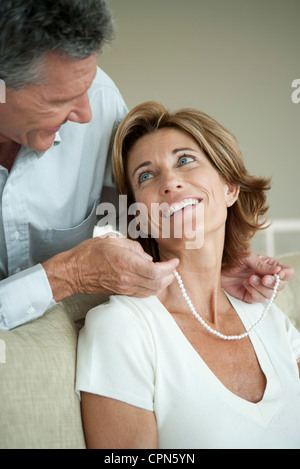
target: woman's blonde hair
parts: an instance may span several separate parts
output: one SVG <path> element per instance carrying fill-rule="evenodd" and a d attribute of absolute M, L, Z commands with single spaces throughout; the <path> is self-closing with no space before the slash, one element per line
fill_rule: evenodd
<path fill-rule="evenodd" d="M 137 106 L 128 113 L 121 123 L 116 134 L 113 150 L 113 170 L 115 183 L 119 194 L 126 194 L 128 198 L 128 206 L 134 202 L 134 198 L 127 172 L 127 163 L 130 150 L 141 137 L 164 128 L 173 128 L 184 131 L 193 138 L 225 181 L 240 188 L 238 200 L 228 210 L 226 225 L 222 267 L 227 268 L 232 267 L 249 253 L 250 240 L 258 230 L 264 229 L 266 220 L 262 219 L 268 209 L 265 191 L 270 189 L 270 179 L 250 175 L 245 168 L 238 143 L 233 134 L 212 118 L 202 112 L 192 109 L 183 109 L 173 113 L 169 112 L 163 105 L 155 102 L 147 102 Z M 147 252 L 153 256 L 155 261 L 159 260 L 157 244 L 154 239 L 139 238 L 138 240 Z"/>

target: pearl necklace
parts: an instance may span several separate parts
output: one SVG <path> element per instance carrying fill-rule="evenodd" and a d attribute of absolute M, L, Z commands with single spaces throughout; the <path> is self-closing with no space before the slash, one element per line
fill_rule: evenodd
<path fill-rule="evenodd" d="M 212 334 L 224 340 L 240 340 L 248 337 L 251 332 L 262 322 L 264 318 L 271 306 L 275 298 L 278 288 L 280 281 L 278 274 L 273 274 L 276 279 L 274 288 L 273 293 L 268 303 L 261 316 L 255 324 L 246 332 L 240 335 L 234 335 L 230 336 L 224 335 L 215 330 L 208 325 L 204 320 L 196 311 L 190 299 L 187 294 L 181 278 L 177 271 L 175 269 L 174 274 L 177 280 L 183 296 L 187 303 L 190 309 L 193 314 L 204 327 Z"/>

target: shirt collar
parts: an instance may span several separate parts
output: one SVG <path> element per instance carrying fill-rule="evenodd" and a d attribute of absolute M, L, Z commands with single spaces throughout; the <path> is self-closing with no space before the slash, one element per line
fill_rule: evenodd
<path fill-rule="evenodd" d="M 61 141 L 61 137 L 59 133 L 60 132 L 56 132 L 55 137 L 53 144 L 55 146 L 60 144 L 62 140 Z"/>
<path fill-rule="evenodd" d="M 54 140 L 51 147 L 49 148 L 57 146 L 61 143 L 62 140 L 60 135 L 59 132 L 56 132 Z M 41 157 L 50 149 L 47 149 L 47 150 L 39 152 L 36 152 L 38 157 L 40 158 Z"/>

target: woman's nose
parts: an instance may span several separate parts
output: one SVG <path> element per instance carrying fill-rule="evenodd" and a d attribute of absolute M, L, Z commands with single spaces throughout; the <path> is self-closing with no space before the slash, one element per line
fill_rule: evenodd
<path fill-rule="evenodd" d="M 92 117 L 92 113 L 89 100 L 88 95 L 86 92 L 84 95 L 76 99 L 73 103 L 73 104 L 72 108 L 68 115 L 68 120 L 79 123 L 89 123 Z"/>
<path fill-rule="evenodd" d="M 167 193 L 180 191 L 183 187 L 183 183 L 181 179 L 178 174 L 177 175 L 174 171 L 170 171 L 163 175 L 161 189 L 164 194 L 168 194 Z"/>

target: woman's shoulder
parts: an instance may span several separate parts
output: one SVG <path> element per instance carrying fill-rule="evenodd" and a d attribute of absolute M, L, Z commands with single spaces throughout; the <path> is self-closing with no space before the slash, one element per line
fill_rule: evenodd
<path fill-rule="evenodd" d="M 95 307 L 87 313 L 85 324 L 85 328 L 93 328 L 99 326 L 102 328 L 106 326 L 110 327 L 111 324 L 118 325 L 118 329 L 122 325 L 127 328 L 134 323 L 141 326 L 145 324 L 146 315 L 150 315 L 153 310 L 153 305 L 155 301 L 155 297 L 141 298 L 131 297 L 123 295 L 112 295 L 107 302 L 99 305 Z"/>
<path fill-rule="evenodd" d="M 279 331 L 287 332 L 293 326 L 288 316 L 273 302 L 269 307 L 269 300 L 265 300 L 264 302 L 260 303 L 247 303 L 238 299 L 234 298 L 229 295 L 227 295 L 230 301 L 237 312 L 241 316 L 245 315 L 253 324 L 261 318 L 265 311 L 264 319 L 263 323 L 267 325 L 267 329 L 275 328 Z"/>

